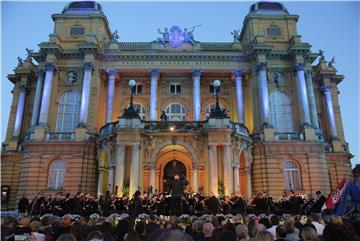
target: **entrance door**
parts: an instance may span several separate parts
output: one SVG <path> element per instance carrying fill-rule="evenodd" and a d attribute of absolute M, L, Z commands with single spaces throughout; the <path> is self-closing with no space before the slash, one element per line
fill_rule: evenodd
<path fill-rule="evenodd" d="M 162 181 L 168 180 L 166 181 L 173 179 L 175 175 L 179 175 L 180 179 L 185 179 L 186 177 L 186 169 L 185 165 L 181 162 L 177 160 L 174 159 L 166 164 L 164 168 L 164 174 L 163 176 L 164 180 Z M 164 189 L 162 189 L 166 192 L 169 192 L 170 187 L 168 185 L 164 185 Z M 162 183 L 166 184 L 166 182 L 164 182 Z"/>

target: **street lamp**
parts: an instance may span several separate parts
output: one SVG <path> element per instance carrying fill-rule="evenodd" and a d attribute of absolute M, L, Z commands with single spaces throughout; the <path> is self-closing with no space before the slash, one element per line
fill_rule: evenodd
<path fill-rule="evenodd" d="M 126 109 L 124 109 L 124 113 L 121 117 L 121 118 L 132 119 L 137 118 L 141 119 L 140 118 L 138 110 L 135 110 L 133 106 L 133 95 L 135 90 L 136 82 L 135 80 L 131 79 L 128 83 L 130 87 L 130 94 L 131 92 L 130 100 L 130 104 L 128 108 Z"/>
<path fill-rule="evenodd" d="M 132 79 L 128 82 L 128 83 L 130 87 L 131 94 L 130 101 L 130 105 L 129 107 L 133 109 L 133 96 L 136 84 L 136 81 Z"/>
<path fill-rule="evenodd" d="M 213 83 L 215 91 L 216 97 L 216 105 L 214 109 L 211 109 L 209 117 L 210 118 L 220 119 L 227 118 L 226 112 L 225 109 L 221 109 L 219 103 L 219 99 L 218 97 L 220 90 L 221 83 L 220 80 L 215 80 Z"/>

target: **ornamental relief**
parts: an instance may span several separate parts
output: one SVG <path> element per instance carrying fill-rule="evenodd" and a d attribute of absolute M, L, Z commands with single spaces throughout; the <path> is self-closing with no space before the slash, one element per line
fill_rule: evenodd
<path fill-rule="evenodd" d="M 58 75 L 58 84 L 61 85 L 81 85 L 82 83 L 82 72 L 80 68 L 68 68 L 64 69 L 61 69 L 57 71 Z"/>

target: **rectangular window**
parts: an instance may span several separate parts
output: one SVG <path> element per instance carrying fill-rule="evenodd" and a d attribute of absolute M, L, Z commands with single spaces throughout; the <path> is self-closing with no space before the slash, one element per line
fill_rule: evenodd
<path fill-rule="evenodd" d="M 82 27 L 72 27 L 70 30 L 70 35 L 73 36 L 77 36 L 84 35 L 84 28 Z"/>
<path fill-rule="evenodd" d="M 181 85 L 179 84 L 172 84 L 174 85 L 170 85 L 170 93 L 173 94 L 180 94 L 181 92 Z"/>
<path fill-rule="evenodd" d="M 137 95 L 141 95 L 142 93 L 142 85 L 136 85 L 135 88 L 135 94 Z"/>
<path fill-rule="evenodd" d="M 213 95 L 217 94 L 215 92 L 215 88 L 213 84 L 210 84 L 209 86 L 209 90 L 210 94 L 215 94 Z M 219 94 L 221 90 L 221 85 L 219 88 Z"/>
<path fill-rule="evenodd" d="M 281 29 L 278 27 L 271 27 L 267 28 L 267 35 L 270 36 L 274 37 L 281 36 Z"/>

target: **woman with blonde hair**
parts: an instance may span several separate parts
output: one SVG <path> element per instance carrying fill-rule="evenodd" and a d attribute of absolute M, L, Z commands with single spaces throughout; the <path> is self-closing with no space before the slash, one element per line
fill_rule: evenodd
<path fill-rule="evenodd" d="M 273 236 L 270 232 L 266 231 L 260 231 L 256 236 L 255 240 L 260 241 L 274 241 L 274 237 Z"/>
<path fill-rule="evenodd" d="M 302 240 L 305 241 L 319 241 L 319 238 L 318 238 L 316 230 L 312 227 L 308 226 L 306 226 L 301 229 L 301 233 L 300 235 Z"/>

